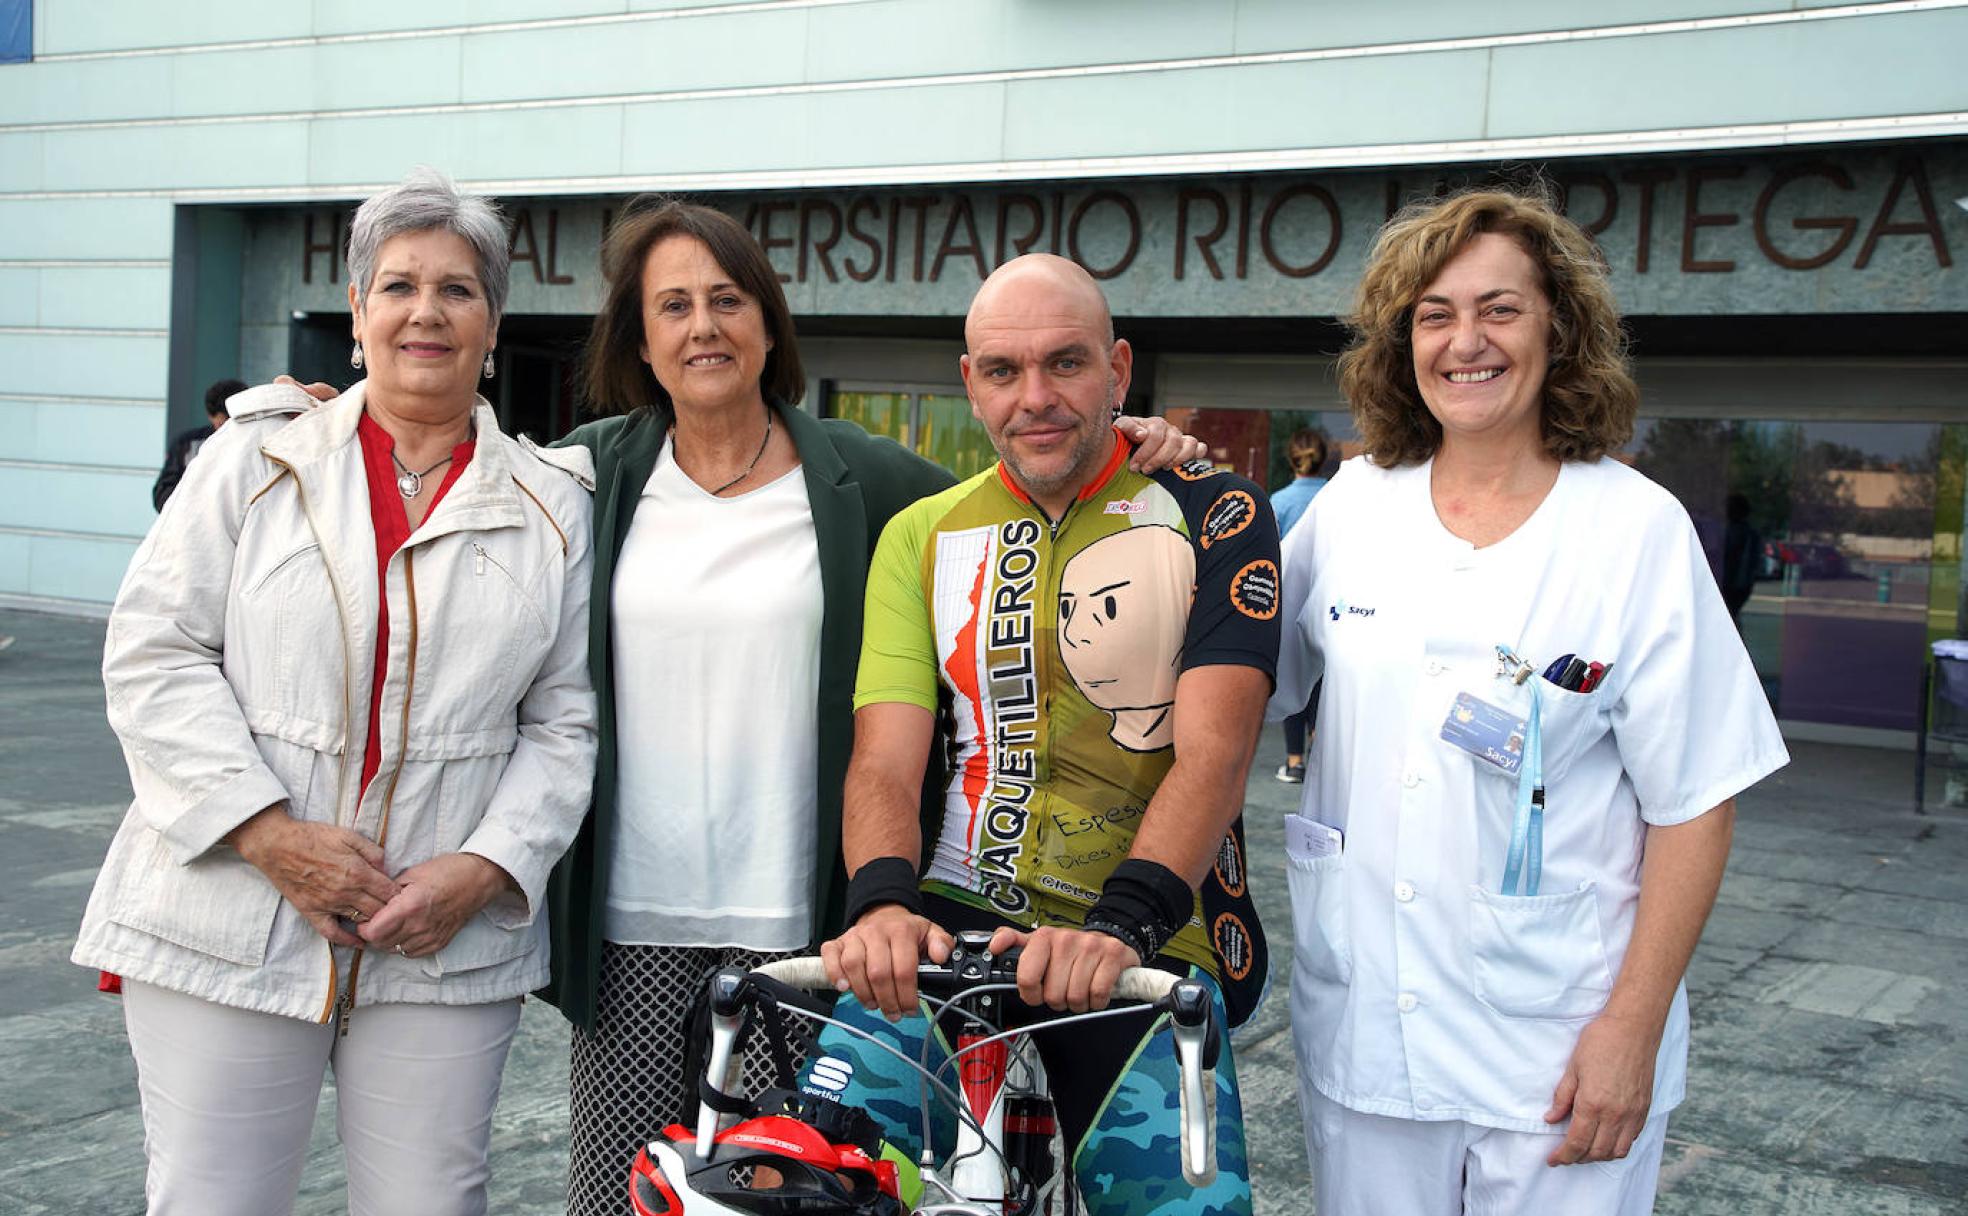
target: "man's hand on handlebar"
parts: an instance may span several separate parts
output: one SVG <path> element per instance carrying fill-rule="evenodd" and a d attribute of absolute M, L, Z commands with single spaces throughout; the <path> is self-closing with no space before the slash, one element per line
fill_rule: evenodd
<path fill-rule="evenodd" d="M 990 952 L 997 956 L 1014 947 L 1023 947 L 1017 970 L 1018 997 L 1030 1006 L 1044 1005 L 1059 1011 L 1082 1012 L 1106 1008 L 1122 970 L 1143 964 L 1136 952 L 1118 939 L 1105 933 L 1049 926 L 1028 933 L 1002 926 L 992 936 Z"/>
<path fill-rule="evenodd" d="M 837 990 L 851 990 L 865 1008 L 879 1008 L 892 1022 L 918 1009 L 916 969 L 922 957 L 941 964 L 949 959 L 954 938 L 941 927 L 897 904 L 882 904 L 866 912 L 838 938 L 823 943 L 820 952 L 830 978 Z"/>

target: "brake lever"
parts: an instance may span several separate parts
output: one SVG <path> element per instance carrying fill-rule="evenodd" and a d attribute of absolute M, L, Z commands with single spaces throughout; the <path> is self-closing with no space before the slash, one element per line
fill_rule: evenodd
<path fill-rule="evenodd" d="M 711 1045 L 705 1076 L 705 1082 L 722 1095 L 734 1080 L 733 1046 L 744 1013 L 745 971 L 728 967 L 716 971 L 708 980 L 711 1017 Z M 721 1114 L 710 1103 L 699 1101 L 696 1152 L 700 1159 L 709 1160 L 718 1131 Z"/>
<path fill-rule="evenodd" d="M 1215 1180 L 1215 1089 L 1213 1071 L 1220 1044 L 1216 1036 L 1212 1002 L 1205 986 L 1193 980 L 1181 980 L 1171 990 L 1166 999 L 1180 1072 L 1179 1098 L 1182 1139 L 1182 1166 L 1185 1179 L 1193 1186 L 1206 1186 Z"/>

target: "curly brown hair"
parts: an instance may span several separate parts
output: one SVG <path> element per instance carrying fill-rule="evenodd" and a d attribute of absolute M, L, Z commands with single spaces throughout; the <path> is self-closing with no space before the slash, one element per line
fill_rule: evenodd
<path fill-rule="evenodd" d="M 770 345 L 759 379 L 765 399 L 795 405 L 804 396 L 805 380 L 790 312 L 780 281 L 763 249 L 742 224 L 713 208 L 656 195 L 635 198 L 607 232 L 600 259 L 606 288 L 582 356 L 581 381 L 591 411 L 604 415 L 649 408 L 667 417 L 673 410 L 672 400 L 643 358 L 642 272 L 650 250 L 670 236 L 688 236 L 701 242 L 736 286 L 760 304 Z"/>
<path fill-rule="evenodd" d="M 1347 324 L 1352 336 L 1338 363 L 1340 385 L 1372 461 L 1387 468 L 1432 458 L 1442 444 L 1442 428 L 1423 402 L 1414 371 L 1411 338 L 1414 305 L 1429 283 L 1480 235 L 1494 233 L 1511 237 L 1538 266 L 1544 292 L 1552 305 L 1549 365 L 1542 391 L 1542 432 L 1545 451 L 1561 461 L 1591 461 L 1631 440 L 1639 393 L 1629 370 L 1627 340 L 1601 257 L 1588 236 L 1543 196 L 1495 190 L 1473 190 L 1409 205 L 1387 223 L 1375 240 Z"/>

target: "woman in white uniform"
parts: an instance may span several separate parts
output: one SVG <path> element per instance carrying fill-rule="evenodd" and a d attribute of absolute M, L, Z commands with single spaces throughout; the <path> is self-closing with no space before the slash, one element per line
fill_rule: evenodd
<path fill-rule="evenodd" d="M 1494 192 L 1464 194 L 1404 211 L 1379 236 L 1361 285 L 1340 379 L 1369 454 L 1346 463 L 1285 542 L 1283 608 L 1289 621 L 1272 715 L 1294 712 L 1323 674 L 1325 686 L 1301 812 L 1286 824 L 1297 945 L 1291 1001 L 1308 1143 L 1320 1214 L 1643 1213 L 1651 1210 L 1667 1115 L 1683 1099 L 1689 1022 L 1682 977 L 1716 893 L 1730 846 L 1734 796 L 1789 759 L 1684 509 L 1664 490 L 1608 455 L 1629 440 L 1638 400 L 1605 272 L 1587 236 L 1542 201 Z"/>

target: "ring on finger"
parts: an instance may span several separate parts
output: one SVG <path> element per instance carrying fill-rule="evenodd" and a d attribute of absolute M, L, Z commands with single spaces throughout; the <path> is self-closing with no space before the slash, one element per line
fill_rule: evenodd
<path fill-rule="evenodd" d="M 395 953 L 400 956 L 405 958 L 409 957 L 403 945 L 399 943 L 393 948 Z"/>

